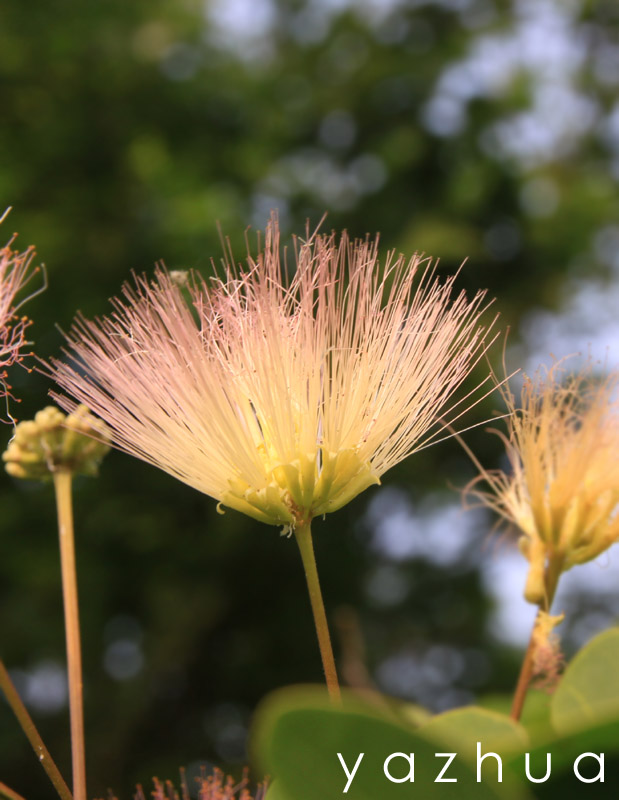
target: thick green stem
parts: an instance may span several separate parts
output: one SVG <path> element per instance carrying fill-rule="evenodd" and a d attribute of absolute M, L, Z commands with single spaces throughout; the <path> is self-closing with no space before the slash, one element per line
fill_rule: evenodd
<path fill-rule="evenodd" d="M 311 524 L 308 522 L 295 527 L 295 536 L 300 550 L 306 577 L 318 640 L 327 686 L 331 700 L 336 703 L 341 702 L 341 697 L 329 631 L 319 581 L 311 534 Z"/>
<path fill-rule="evenodd" d="M 83 703 L 83 690 L 79 620 L 71 489 L 72 483 L 71 471 L 60 469 L 53 474 L 57 508 L 61 561 L 68 673 L 73 779 L 73 791 L 75 800 L 87 800 L 86 784 Z"/>
<path fill-rule="evenodd" d="M 0 688 L 6 697 L 7 701 L 31 744 L 37 757 L 62 800 L 73 800 L 71 793 L 41 738 L 8 673 L 2 661 L 0 659 Z"/>
<path fill-rule="evenodd" d="M 549 612 L 552 604 L 563 565 L 563 558 L 549 559 L 544 573 L 545 595 L 543 602 L 539 605 L 533 626 L 528 646 L 522 664 L 518 680 L 514 694 L 510 716 L 513 720 L 519 721 L 533 673 L 535 656 L 535 630 L 541 612 Z"/>

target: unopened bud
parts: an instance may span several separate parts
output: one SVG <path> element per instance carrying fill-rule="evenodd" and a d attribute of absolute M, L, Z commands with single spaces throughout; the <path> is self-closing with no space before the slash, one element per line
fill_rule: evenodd
<path fill-rule="evenodd" d="M 172 270 L 168 273 L 171 282 L 180 288 L 189 288 L 189 279 L 190 275 L 188 270 L 176 269 L 178 270 Z"/>
<path fill-rule="evenodd" d="M 33 480 L 48 480 L 56 471 L 63 470 L 77 474 L 95 476 L 101 461 L 109 450 L 109 433 L 106 425 L 92 414 L 85 405 L 80 405 L 68 416 L 52 405 L 36 413 L 34 420 L 21 422 L 16 427 L 14 436 L 3 455 L 6 471 L 14 477 Z"/>

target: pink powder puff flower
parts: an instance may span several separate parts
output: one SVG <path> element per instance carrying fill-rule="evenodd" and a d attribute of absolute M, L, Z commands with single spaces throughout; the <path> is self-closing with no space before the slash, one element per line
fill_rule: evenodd
<path fill-rule="evenodd" d="M 377 240 L 351 241 L 346 234 L 316 235 L 295 243 L 296 264 L 292 280 L 285 281 L 276 217 L 267 226 L 264 250 L 243 269 L 226 264 L 222 275 L 209 282 L 195 275 L 157 270 L 154 282 L 138 276 L 133 287 L 126 285 L 110 316 L 91 321 L 78 317 L 67 337 L 69 364 L 55 358 L 49 370 L 61 388 L 108 423 L 117 447 L 158 467 L 217 500 L 256 519 L 291 530 L 315 517 L 339 509 L 408 455 L 435 441 L 471 404 L 472 390 L 455 402 L 453 396 L 489 346 L 488 328 L 479 323 L 486 306 L 482 291 L 470 301 L 462 291 L 452 302 L 453 276 L 441 284 L 429 261 L 390 254 L 380 267 Z M 66 411 L 75 407 L 73 399 L 54 395 Z"/>
<path fill-rule="evenodd" d="M 32 322 L 25 316 L 19 315 L 19 311 L 24 302 L 32 297 L 32 294 L 21 300 L 16 299 L 18 295 L 39 269 L 30 269 L 35 252 L 31 246 L 21 253 L 14 250 L 12 246 L 16 238 L 14 235 L 5 246 L 0 249 L 0 396 L 10 395 L 10 387 L 5 381 L 7 374 L 6 369 L 12 365 L 21 361 L 26 354 L 21 351 L 26 344 L 26 331 Z M 5 215 L 0 218 L 1 223 Z"/>

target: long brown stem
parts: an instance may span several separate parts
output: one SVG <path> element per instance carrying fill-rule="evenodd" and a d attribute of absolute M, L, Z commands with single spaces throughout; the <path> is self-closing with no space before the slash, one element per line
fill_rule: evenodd
<path fill-rule="evenodd" d="M 0 795 L 8 800 L 24 800 L 24 798 L 16 792 L 9 787 L 4 784 L 5 783 L 0 782 Z"/>
<path fill-rule="evenodd" d="M 341 702 L 341 696 L 326 615 L 319 582 L 311 534 L 311 524 L 308 522 L 295 527 L 295 536 L 298 543 L 305 572 L 318 640 L 327 686 L 331 700 L 336 703 Z"/>
<path fill-rule="evenodd" d="M 11 708 L 33 748 L 37 757 L 62 800 L 73 800 L 71 793 L 50 754 L 43 742 L 5 667 L 0 659 L 0 686 Z"/>
<path fill-rule="evenodd" d="M 73 779 L 73 789 L 75 800 L 86 800 L 86 784 L 83 703 L 83 691 L 80 636 L 74 538 L 71 488 L 72 484 L 72 475 L 70 471 L 61 469 L 54 473 L 54 482 L 57 508 L 61 561 L 68 673 Z"/>
<path fill-rule="evenodd" d="M 544 573 L 545 593 L 544 601 L 540 605 L 534 621 L 529 643 L 523 660 L 518 680 L 514 694 L 510 716 L 513 720 L 518 721 L 521 715 L 529 686 L 533 675 L 535 655 L 535 631 L 540 615 L 543 611 L 549 612 L 556 590 L 563 564 L 563 559 L 554 558 L 549 560 Z"/>

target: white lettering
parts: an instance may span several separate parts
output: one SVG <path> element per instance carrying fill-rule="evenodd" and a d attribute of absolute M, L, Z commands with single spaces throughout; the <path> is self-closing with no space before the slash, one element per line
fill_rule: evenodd
<path fill-rule="evenodd" d="M 398 783 L 402 783 L 407 781 L 414 782 L 414 752 L 408 755 L 404 753 L 393 753 L 384 761 L 384 773 L 391 782 Z M 402 778 L 393 778 L 389 771 L 389 764 L 395 757 L 401 757 L 408 761 L 409 765 L 409 771 L 407 775 Z"/>
<path fill-rule="evenodd" d="M 364 753 L 360 753 L 351 773 L 348 769 L 343 757 L 341 753 L 337 753 L 339 759 L 348 780 L 346 786 L 343 791 L 343 793 L 347 793 L 358 768 L 364 756 Z"/>
<path fill-rule="evenodd" d="M 591 752 L 587 752 L 578 756 L 574 763 L 574 773 L 581 782 L 590 783 L 599 781 L 600 782 L 604 782 L 604 754 L 596 754 Z M 598 775 L 592 778 L 585 778 L 580 775 L 578 768 L 581 760 L 586 757 L 591 757 L 597 760 L 599 765 L 599 770 Z"/>
<path fill-rule="evenodd" d="M 481 782 L 481 766 L 483 761 L 488 757 L 492 757 L 496 758 L 498 765 L 498 782 L 502 782 L 502 761 L 499 755 L 495 753 L 487 753 L 482 756 L 481 753 L 481 743 L 478 741 L 476 745 L 477 749 L 477 782 Z"/>
<path fill-rule="evenodd" d="M 550 777 L 551 771 L 551 754 L 547 752 L 547 768 L 545 776 L 542 778 L 533 778 L 530 774 L 530 754 L 527 752 L 525 755 L 525 772 L 526 776 L 530 782 L 541 783 L 546 781 Z"/>
<path fill-rule="evenodd" d="M 448 758 L 448 760 L 434 782 L 457 782 L 457 778 L 443 778 L 444 774 L 451 764 L 457 753 L 435 753 L 435 757 L 443 757 Z"/>

